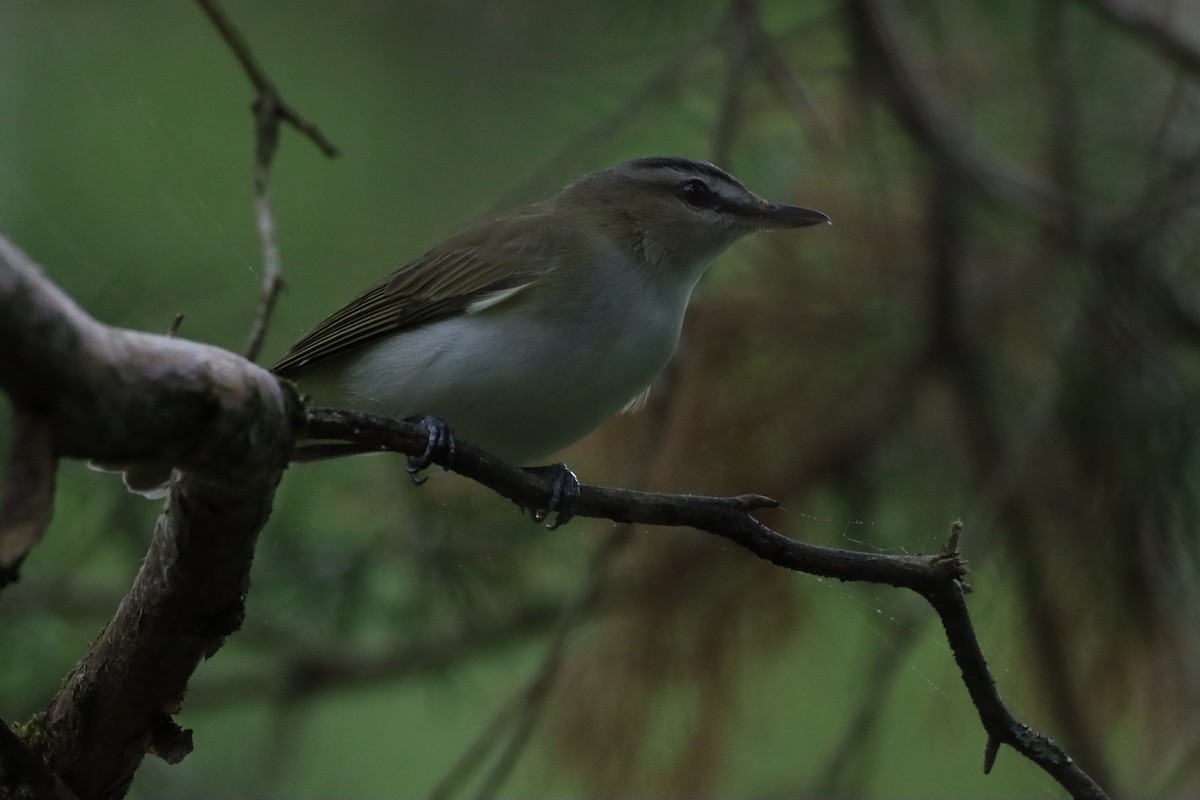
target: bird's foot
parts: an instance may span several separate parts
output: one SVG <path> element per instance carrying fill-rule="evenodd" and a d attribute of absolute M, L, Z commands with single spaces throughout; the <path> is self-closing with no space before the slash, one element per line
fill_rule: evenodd
<path fill-rule="evenodd" d="M 570 520 L 574 515 L 574 511 L 580 495 L 580 482 L 574 473 L 563 463 L 545 466 L 524 468 L 526 472 L 549 477 L 552 481 L 552 489 L 551 496 L 546 508 L 532 510 L 531 515 L 535 522 L 544 522 L 551 513 L 555 514 L 554 521 L 545 523 L 548 530 L 556 529 Z"/>
<path fill-rule="evenodd" d="M 414 423 L 424 426 L 428 435 L 427 446 L 420 456 L 408 456 L 407 470 L 414 485 L 421 485 L 428 479 L 419 474 L 439 459 L 448 466 L 453 463 L 456 447 L 456 440 L 451 430 L 445 421 L 438 416 L 422 415 L 405 418 L 407 422 Z"/>

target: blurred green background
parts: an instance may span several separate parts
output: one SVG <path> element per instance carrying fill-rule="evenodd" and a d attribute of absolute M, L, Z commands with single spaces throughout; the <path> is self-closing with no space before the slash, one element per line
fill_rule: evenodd
<path fill-rule="evenodd" d="M 580 174 L 635 155 L 676 154 L 716 159 L 762 195 L 827 211 L 835 227 L 744 242 L 718 261 L 694 300 L 678 358 L 644 413 L 615 420 L 564 456 L 586 482 L 712 493 L 765 492 L 784 503 L 764 521 L 805 541 L 892 553 L 935 552 L 961 517 L 978 628 L 1002 693 L 1020 718 L 1057 739 L 1115 794 L 1174 798 L 1200 793 L 1196 490 L 1200 319 L 1195 191 L 1200 170 L 1200 95 L 1195 67 L 1095 11 L 1100 0 L 707 2 L 229 2 L 226 7 L 287 99 L 343 151 L 333 162 L 286 129 L 272 184 L 287 287 L 269 335 L 267 360 L 375 279 L 489 210 L 544 196 Z M 175 768 L 148 758 L 133 787 L 134 797 L 416 797 L 429 795 L 460 758 L 480 768 L 461 789 L 507 797 L 1058 797 L 1056 785 L 1009 750 L 982 776 L 983 733 L 932 613 L 913 595 L 786 574 L 693 530 L 621 530 L 586 519 L 549 534 L 486 491 L 452 475 L 414 491 L 397 459 L 378 457 L 292 468 L 260 543 L 245 628 L 198 671 L 179 723 L 195 730 L 196 751 Z M 182 312 L 182 336 L 241 350 L 258 300 L 260 259 L 251 208 L 252 92 L 232 56 L 194 3 L 7 0 L 0 8 L 0 227 L 89 312 L 111 324 L 162 332 Z M 61 469 L 54 527 L 0 601 L 0 716 L 19 721 L 42 708 L 118 602 L 143 554 L 159 506 L 125 494 L 118 480 L 69 462 Z M 540 669 L 554 680 L 510 775 L 495 766 L 523 718 L 503 710 Z M 1171 32 L 1200 50 L 1196 2 L 1143 3 Z M 561 650 L 552 644 L 559 610 L 589 592 Z M 467 750 L 499 713 L 490 761 Z"/>

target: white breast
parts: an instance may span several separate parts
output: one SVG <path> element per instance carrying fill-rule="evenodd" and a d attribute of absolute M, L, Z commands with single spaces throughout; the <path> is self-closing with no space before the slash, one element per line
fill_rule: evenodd
<path fill-rule="evenodd" d="M 527 464 L 551 454 L 581 438 L 622 407 L 655 378 L 667 362 L 676 345 L 691 286 L 662 289 L 631 278 L 624 264 L 610 264 L 608 269 L 593 270 L 569 292 L 570 306 L 541 307 L 549 293 L 530 299 L 519 296 L 478 313 L 459 316 L 402 333 L 373 345 L 339 372 L 340 392 L 355 408 L 398 417 L 430 413 L 444 418 L 457 435 L 512 463 Z"/>

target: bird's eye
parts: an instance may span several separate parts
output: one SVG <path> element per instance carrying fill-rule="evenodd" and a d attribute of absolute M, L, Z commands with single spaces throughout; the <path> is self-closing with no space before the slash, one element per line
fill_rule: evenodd
<path fill-rule="evenodd" d="M 715 194 L 705 182 L 699 179 L 689 179 L 681 185 L 679 191 L 683 200 L 695 208 L 710 208 L 714 203 L 716 198 Z"/>

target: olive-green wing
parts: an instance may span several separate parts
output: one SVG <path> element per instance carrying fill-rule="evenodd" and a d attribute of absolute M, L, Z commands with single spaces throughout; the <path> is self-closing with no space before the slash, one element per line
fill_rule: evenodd
<path fill-rule="evenodd" d="M 532 214 L 522 214 L 491 219 L 457 234 L 364 292 L 311 330 L 271 369 L 277 374 L 291 378 L 310 366 L 391 335 L 464 313 L 475 313 L 516 295 L 548 271 L 563 240 L 559 231 L 531 242 L 527 236 Z"/>

